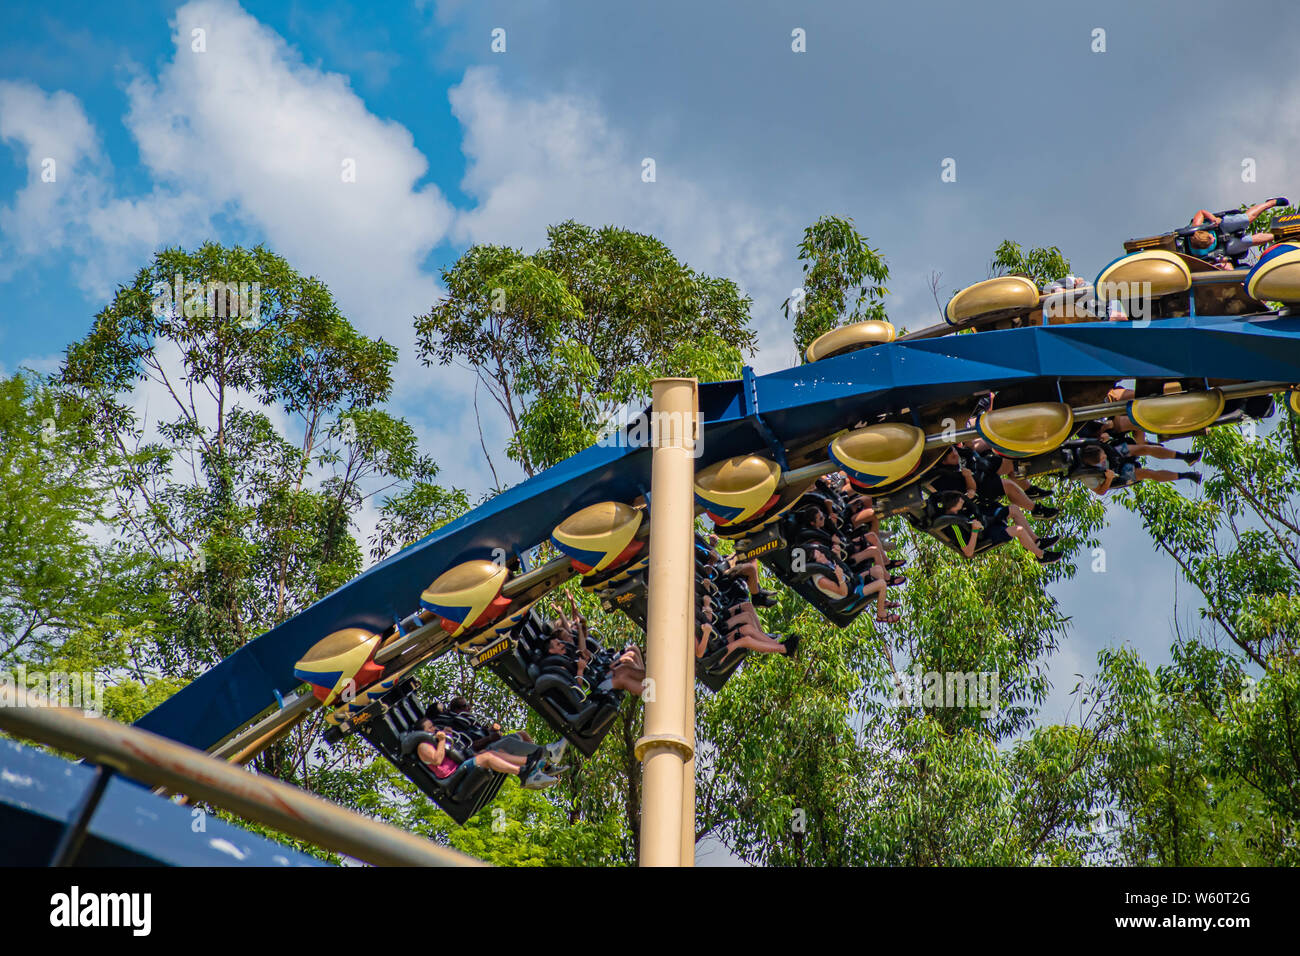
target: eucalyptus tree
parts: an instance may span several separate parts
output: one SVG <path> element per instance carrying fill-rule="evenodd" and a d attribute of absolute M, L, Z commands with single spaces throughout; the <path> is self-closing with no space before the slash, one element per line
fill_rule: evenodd
<path fill-rule="evenodd" d="M 164 597 L 152 624 L 155 661 L 164 673 L 185 681 L 360 573 L 365 561 L 355 521 L 367 499 L 378 498 L 377 555 L 399 547 L 464 509 L 464 496 L 435 486 L 436 464 L 421 452 L 410 425 L 383 409 L 391 393 L 395 346 L 357 332 L 319 279 L 302 275 L 271 251 L 207 244 L 196 250 L 165 249 L 117 291 L 96 317 L 87 336 L 69 347 L 57 385 L 93 422 L 109 476 L 105 516 L 121 539 L 154 562 L 154 583 Z M 302 732 L 267 753 L 260 765 L 281 775 L 306 775 L 311 736 Z"/>
<path fill-rule="evenodd" d="M 885 301 L 888 291 L 884 284 L 889 278 L 888 264 L 882 256 L 855 227 L 852 218 L 823 216 L 806 228 L 798 249 L 798 258 L 802 265 L 802 286 L 782 305 L 786 319 L 793 318 L 794 344 L 801 355 L 816 338 L 835 327 L 861 321 L 886 319 Z"/>
<path fill-rule="evenodd" d="M 474 245 L 441 275 L 447 294 L 415 323 L 419 355 L 426 365 L 459 363 L 473 370 L 477 381 L 504 415 L 509 432 L 507 453 L 529 476 L 593 444 L 623 406 L 648 399 L 650 382 L 659 376 L 688 375 L 707 381 L 739 376 L 743 357 L 752 351 L 754 338 L 749 315 L 750 301 L 731 280 L 703 275 L 678 260 L 665 244 L 654 237 L 611 226 L 595 229 L 570 221 L 548 228 L 546 245 L 532 254 L 494 245 Z"/>

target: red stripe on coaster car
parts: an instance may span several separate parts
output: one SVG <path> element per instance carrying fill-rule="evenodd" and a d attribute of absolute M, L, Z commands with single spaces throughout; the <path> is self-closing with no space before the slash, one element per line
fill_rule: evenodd
<path fill-rule="evenodd" d="M 630 562 L 644 547 L 644 542 L 639 540 L 634 540 L 623 549 L 606 570 L 614 570 Z"/>
<path fill-rule="evenodd" d="M 492 601 L 481 615 L 471 624 L 469 629 L 477 629 L 501 617 L 512 603 L 510 598 L 499 596 Z"/>

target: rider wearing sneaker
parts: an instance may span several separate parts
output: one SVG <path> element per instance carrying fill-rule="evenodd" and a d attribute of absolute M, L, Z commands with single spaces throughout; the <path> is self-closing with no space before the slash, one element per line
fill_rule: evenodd
<path fill-rule="evenodd" d="M 974 455 L 974 472 L 976 483 L 976 497 L 982 506 L 990 506 L 1000 501 L 1004 497 L 1013 505 L 1043 519 L 1055 517 L 1059 510 L 1046 503 L 1037 503 L 1018 479 L 1012 477 L 1014 467 L 1012 461 L 991 452 Z M 1046 497 L 1046 490 L 1031 485 L 1037 497 Z"/>
<path fill-rule="evenodd" d="M 453 732 L 450 727 L 439 726 L 426 716 L 420 723 L 420 729 L 435 736 L 435 744 L 423 740 L 416 749 L 417 755 L 434 776 L 444 781 L 458 773 L 465 772 L 472 766 L 500 773 L 518 776 L 525 789 L 542 789 L 554 785 L 559 779 L 544 772 L 542 765 L 548 752 L 535 744 L 530 745 L 533 752 L 528 756 L 508 752 L 518 740 L 513 741 L 510 747 L 501 747 L 506 741 L 500 741 L 488 748 L 465 758 L 453 767 L 448 748 Z"/>
<path fill-rule="evenodd" d="M 1252 248 L 1258 245 L 1267 245 L 1273 241 L 1272 233 L 1249 233 L 1251 225 L 1256 218 L 1270 208 L 1287 206 L 1290 202 L 1284 197 L 1277 197 L 1254 205 L 1242 212 L 1233 212 L 1220 216 L 1202 209 L 1197 212 L 1188 227 L 1209 225 L 1211 229 L 1199 229 L 1186 238 L 1190 254 L 1212 261 L 1216 259 L 1226 259 L 1233 265 L 1240 265 Z"/>

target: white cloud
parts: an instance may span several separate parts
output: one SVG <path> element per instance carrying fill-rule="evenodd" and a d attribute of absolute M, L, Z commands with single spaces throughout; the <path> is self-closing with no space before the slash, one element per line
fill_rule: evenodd
<path fill-rule="evenodd" d="M 97 180 L 86 178 L 85 170 L 103 164 L 98 138 L 77 98 L 63 91 L 48 94 L 29 83 L 0 82 L 0 138 L 23 151 L 28 178 L 27 185 L 18 192 L 13 203 L 0 211 L 0 226 L 11 245 L 11 255 L 33 255 L 51 241 L 66 241 L 70 225 L 69 211 L 81 205 L 99 188 Z"/>
<path fill-rule="evenodd" d="M 101 151 L 98 135 L 76 97 L 64 91 L 49 93 L 27 83 L 0 82 L 0 137 L 23 153 L 28 177 L 9 205 L 0 207 L 0 248 L 4 253 L 0 268 L 0 281 L 10 280 L 29 262 L 53 255 L 70 255 L 79 265 L 71 274 L 84 291 L 103 297 L 165 238 L 203 234 L 209 224 L 196 198 L 176 196 L 160 189 L 140 199 L 121 200 L 111 197 L 112 166 Z"/>
<path fill-rule="evenodd" d="M 243 224 L 302 272 L 320 276 L 362 331 L 399 343 L 404 358 L 395 373 L 400 405 L 438 410 L 422 423 L 427 439 L 453 432 L 452 448 L 477 443 L 477 431 L 466 421 L 472 384 L 460 369 L 423 371 L 413 357 L 411 319 L 431 305 L 439 289 L 421 263 L 445 236 L 453 213 L 436 186 L 416 186 L 428 166 L 405 127 L 372 114 L 342 76 L 305 66 L 295 50 L 233 2 L 200 0 L 179 8 L 172 23 L 175 54 L 153 77 L 139 71 L 127 88 L 130 109 L 124 121 L 154 182 L 150 192 L 133 198 L 115 194 L 113 169 L 98 147 L 98 136 L 77 98 L 65 92 L 47 93 L 27 84 L 0 84 L 0 136 L 25 150 L 30 182 L 0 216 L 10 271 L 28 261 L 53 254 L 70 257 L 69 271 L 93 298 L 103 299 L 163 245 L 193 246 L 209 238 L 227 242 L 212 220 L 220 214 Z M 55 187 L 40 181 L 41 158 L 58 156 L 59 179 Z M 487 470 L 470 467 L 448 477 L 483 487 Z M 192 50 L 194 29 L 203 29 L 205 53 Z M 355 182 L 344 182 L 344 160 L 355 163 Z"/>
<path fill-rule="evenodd" d="M 125 121 L 154 184 L 151 192 L 134 198 L 116 195 L 113 170 L 79 101 L 67 92 L 47 93 L 26 83 L 0 83 L 0 137 L 24 151 L 29 182 L 0 213 L 9 275 L 28 261 L 53 254 L 72 255 L 79 285 L 100 299 L 162 245 L 196 243 L 219 235 L 212 218 L 223 213 L 250 227 L 302 271 L 323 276 L 344 309 L 367 332 L 409 342 L 411 316 L 427 308 L 438 290 L 435 280 L 420 267 L 434 246 L 445 238 L 453 211 L 435 185 L 417 186 L 429 166 L 406 128 L 373 115 L 343 77 L 305 66 L 297 51 L 230 0 L 197 0 L 178 9 L 172 24 L 176 53 L 154 78 L 138 72 L 127 88 L 130 107 Z M 57 161 L 55 183 L 42 182 L 42 161 L 49 156 Z M 192 49 L 195 28 L 204 30 L 205 52 Z M 344 181 L 345 162 L 355 168 L 355 182 Z"/>
<path fill-rule="evenodd" d="M 657 159 L 657 182 L 641 181 L 643 155 L 592 101 L 564 95 L 515 96 L 506 92 L 492 71 L 472 68 L 450 96 L 462 128 L 467 168 L 463 186 L 475 205 L 456 212 L 433 185 L 419 185 L 429 166 L 406 127 L 373 115 L 344 77 L 306 65 L 297 50 L 230 0 L 196 0 L 177 9 L 171 25 L 175 54 L 154 73 L 138 70 L 128 86 L 127 128 L 137 143 L 141 165 L 152 175 L 151 192 L 137 196 L 120 195 L 92 124 L 74 96 L 10 84 L 0 88 L 6 106 L 0 134 L 24 147 L 32 174 L 3 225 L 6 241 L 27 259 L 52 253 L 71 255 L 70 271 L 99 299 L 161 246 L 221 238 L 220 219 L 241 223 L 302 271 L 322 277 L 348 315 L 368 334 L 383 334 L 403 349 L 396 375 L 397 404 L 446 466 L 445 479 L 483 489 L 491 479 L 481 456 L 472 400 L 473 377 L 462 369 L 423 369 L 413 355 L 411 317 L 427 310 L 440 290 L 423 265 L 433 247 L 444 241 L 506 243 L 536 249 L 548 224 L 571 218 L 593 225 L 612 223 L 655 234 L 696 269 L 733 278 L 754 298 L 762 368 L 784 367 L 795 360 L 779 305 L 799 278 L 789 250 L 798 227 L 787 213 L 744 200 L 734 183 L 710 181 L 708 172 L 675 159 L 668 145 Z M 39 156 L 55 150 L 77 173 L 60 194 L 39 182 Z M 490 404 L 482 405 L 488 447 L 500 448 L 505 436 Z M 495 462 L 508 481 L 519 475 L 500 454 Z M 343 161 L 355 160 L 356 182 L 343 181 Z M 195 29 L 203 30 L 204 52 L 192 49 Z"/>
<path fill-rule="evenodd" d="M 642 181 L 642 163 L 648 154 L 631 148 L 623 134 L 612 126 L 594 101 L 560 93 L 524 99 L 505 92 L 492 69 L 472 68 L 450 93 L 453 111 L 463 126 L 467 171 L 461 186 L 477 203 L 457 216 L 452 233 L 458 241 L 514 245 L 530 250 L 545 242 L 545 226 L 571 218 L 592 226 L 615 224 L 657 236 L 695 269 L 732 278 L 755 299 L 754 315 L 761 334 L 761 359 L 771 368 L 785 364 L 781 356 L 792 350 L 789 331 L 777 311 L 798 275 L 782 237 L 792 234 L 792 218 L 784 210 L 761 208 L 738 197 L 737 191 L 704 181 L 700 171 L 675 165 L 671 155 L 649 155 L 655 162 L 655 182 Z"/>
<path fill-rule="evenodd" d="M 444 237 L 452 216 L 450 207 L 436 186 L 417 186 L 428 166 L 405 127 L 372 114 L 344 77 L 305 66 L 298 52 L 237 5 L 225 0 L 197 0 L 178 9 L 173 22 L 174 56 L 155 79 L 139 75 L 128 87 L 130 109 L 126 121 L 155 180 L 202 197 L 211 210 L 225 210 L 266 236 L 269 245 L 301 270 L 322 276 L 345 309 L 368 332 L 408 333 L 411 315 L 428 307 L 437 289 L 434 280 L 420 269 L 422 261 Z M 204 30 L 205 52 L 192 50 L 195 29 Z M 355 167 L 355 181 L 345 181 L 345 169 Z"/>

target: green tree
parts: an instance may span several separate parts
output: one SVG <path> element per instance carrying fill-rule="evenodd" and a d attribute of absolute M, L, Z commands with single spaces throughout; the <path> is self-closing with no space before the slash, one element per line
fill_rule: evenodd
<path fill-rule="evenodd" d="M 174 693 L 180 685 L 164 678 L 151 664 L 152 616 L 162 608 L 162 595 L 153 583 L 154 562 L 119 539 L 105 517 L 107 475 L 96 434 L 85 409 L 61 395 L 39 376 L 24 372 L 0 380 L 0 667 L 16 680 L 25 672 L 31 687 L 36 676 L 81 674 L 103 686 L 100 700 L 86 687 L 82 701 L 87 708 L 102 704 L 102 714 L 129 722 Z"/>
<path fill-rule="evenodd" d="M 72 410 L 58 406 L 57 397 L 32 374 L 20 373 L 0 381 L 0 662 L 15 660 L 39 644 L 65 638 L 94 596 L 93 581 L 86 572 L 99 556 L 88 535 L 99 513 L 100 499 L 87 463 L 79 453 L 83 443 L 70 434 L 85 424 Z"/>
<path fill-rule="evenodd" d="M 373 548 L 382 553 L 459 512 L 465 497 L 433 485 L 436 465 L 420 453 L 410 426 L 381 409 L 390 394 L 395 347 L 357 333 L 319 280 L 302 276 L 267 249 L 226 248 L 209 244 L 191 253 L 176 249 L 161 252 L 97 315 L 88 337 L 70 347 L 58 382 L 65 395 L 85 410 L 100 436 L 109 481 L 105 516 L 135 551 L 149 555 L 166 602 L 153 620 L 154 660 L 166 675 L 184 681 L 360 573 L 364 559 L 352 523 L 366 498 L 380 495 L 381 522 Z M 304 775 L 311 739 L 298 734 L 268 750 L 258 765 L 280 776 Z"/>
<path fill-rule="evenodd" d="M 803 278 L 801 289 L 782 305 L 787 320 L 794 314 L 794 342 L 801 356 L 812 342 L 821 335 L 839 326 L 872 319 L 886 320 L 884 297 L 889 293 L 884 284 L 889 278 L 888 265 L 878 251 L 871 248 L 866 238 L 857 232 L 852 219 L 825 215 L 805 229 L 798 256 L 802 264 Z"/>
<path fill-rule="evenodd" d="M 1286 754 L 1287 710 L 1294 705 L 1296 678 L 1294 667 L 1267 675 L 1256 688 L 1244 682 L 1240 659 L 1190 639 L 1175 646 L 1172 665 L 1151 670 L 1130 647 L 1103 653 L 1095 690 L 1105 710 L 1102 769 L 1107 797 L 1105 860 L 1128 865 L 1294 865 L 1299 850 L 1294 777 Z"/>
<path fill-rule="evenodd" d="M 425 365 L 460 363 L 474 370 L 478 381 L 504 413 L 510 432 L 507 453 L 529 476 L 591 445 L 621 406 L 648 397 L 650 381 L 664 375 L 694 375 L 705 381 L 738 376 L 743 356 L 752 351 L 754 335 L 749 323 L 749 303 L 731 280 L 701 275 L 679 261 L 663 243 L 653 237 L 613 227 L 595 229 L 570 221 L 549 228 L 547 245 L 531 255 L 499 246 L 474 246 L 442 274 L 447 296 L 415 322 L 419 354 Z"/>
<path fill-rule="evenodd" d="M 1075 728 L 1033 728 L 1036 711 L 1046 697 L 1045 658 L 1066 634 L 1067 624 L 1046 588 L 1076 570 L 1069 561 L 1045 569 L 1012 544 L 971 561 L 893 519 L 911 557 L 900 623 L 878 626 L 869 612 L 847 629 L 833 627 L 789 592 L 769 616 L 769 630 L 804 634 L 797 660 L 750 660 L 718 695 L 700 703 L 701 723 L 713 750 L 701 788 L 704 825 L 747 861 L 780 865 L 1023 865 L 1047 860 L 1079 863 L 1092 846 L 1087 827 L 1098 791 L 1095 733 Z M 998 681 L 995 706 L 958 706 L 900 692 L 912 673 L 986 673 Z M 1091 541 L 1101 521 L 1101 505 L 1077 488 L 1057 495 L 1063 514 L 1055 522 L 1070 549 Z"/>
<path fill-rule="evenodd" d="M 988 271 L 990 277 L 1020 273 L 1028 276 L 1040 287 L 1070 274 L 1070 263 L 1056 246 L 1031 248 L 1026 254 L 1020 245 L 1010 240 L 1004 240 L 996 249 L 990 262 Z"/>
<path fill-rule="evenodd" d="M 130 631 L 158 609 L 157 594 L 151 585 L 153 562 L 104 531 L 108 478 L 93 424 L 82 405 L 66 400 L 38 376 L 23 371 L 0 381 L 0 664 L 43 661 L 59 654 L 64 644 L 93 623 L 113 618 Z"/>
<path fill-rule="evenodd" d="M 1300 469 L 1292 456 L 1289 427 L 1263 429 L 1250 422 L 1240 428 L 1217 428 L 1194 440 L 1212 473 L 1203 484 L 1203 498 L 1187 498 L 1169 484 L 1142 483 L 1120 499 L 1140 516 L 1156 548 L 1172 558 L 1203 599 L 1200 628 L 1174 645 L 1172 664 L 1152 671 L 1130 652 L 1103 656 L 1097 691 L 1106 698 L 1115 732 L 1107 752 L 1107 771 L 1114 798 L 1115 857 L 1125 862 L 1175 865 L 1204 862 L 1294 865 L 1300 850 L 1300 667 L 1300 598 Z"/>

